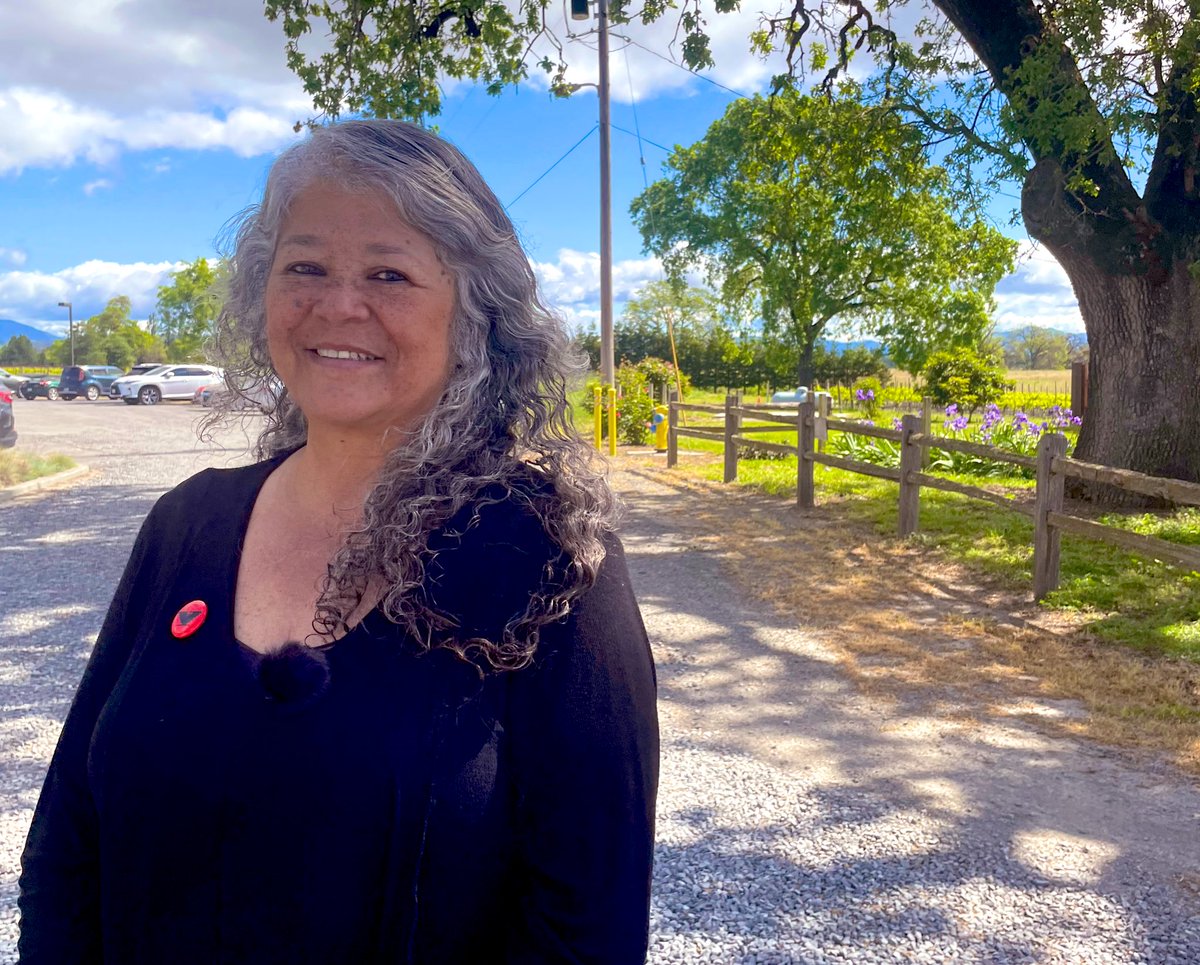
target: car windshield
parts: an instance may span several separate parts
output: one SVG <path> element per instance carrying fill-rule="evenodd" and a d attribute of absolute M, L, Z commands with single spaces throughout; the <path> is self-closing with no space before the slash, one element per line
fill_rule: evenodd
<path fill-rule="evenodd" d="M 130 373 L 132 375 L 137 375 L 141 376 L 156 375 L 168 370 L 171 367 L 167 365 L 159 365 L 147 370 L 141 370 Z"/>

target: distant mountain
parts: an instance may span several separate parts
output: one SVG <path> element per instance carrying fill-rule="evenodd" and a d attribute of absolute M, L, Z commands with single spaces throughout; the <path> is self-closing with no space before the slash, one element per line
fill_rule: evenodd
<path fill-rule="evenodd" d="M 828 351 L 835 354 L 840 354 L 851 349 L 864 348 L 870 351 L 874 351 L 882 347 L 882 343 L 878 340 L 870 339 L 839 341 L 824 338 L 819 340 L 823 347 Z"/>
<path fill-rule="evenodd" d="M 39 330 L 30 326 L 8 319 L 0 319 L 0 345 L 7 343 L 13 336 L 26 335 L 37 349 L 44 348 L 56 340 L 59 336 Z"/>

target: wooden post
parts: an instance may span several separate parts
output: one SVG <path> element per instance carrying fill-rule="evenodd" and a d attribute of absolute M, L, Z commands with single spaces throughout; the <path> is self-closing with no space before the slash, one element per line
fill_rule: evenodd
<path fill-rule="evenodd" d="M 932 398 L 927 395 L 922 397 L 921 418 L 921 432 L 927 436 L 932 435 Z M 921 470 L 925 471 L 929 466 L 931 454 L 931 448 L 927 446 L 921 446 Z"/>
<path fill-rule="evenodd" d="M 797 501 L 799 508 L 812 509 L 815 503 L 814 463 L 812 457 L 815 430 L 814 419 L 817 409 L 811 392 L 806 401 L 798 406 L 798 435 L 797 454 L 798 458 L 797 479 Z"/>
<path fill-rule="evenodd" d="M 1070 405 L 1073 415 L 1083 418 L 1087 408 L 1089 384 L 1089 365 L 1085 362 L 1074 362 L 1072 366 L 1071 389 L 1071 400 Z"/>
<path fill-rule="evenodd" d="M 740 429 L 740 416 L 741 394 L 739 390 L 735 393 L 727 393 L 725 401 L 724 446 L 724 483 L 736 482 L 737 476 L 737 445 L 734 439 Z"/>
<path fill-rule="evenodd" d="M 832 408 L 832 400 L 830 395 L 826 391 L 816 394 L 817 407 L 814 410 L 814 417 L 819 417 L 826 420 L 830 417 Z M 816 447 L 818 452 L 825 452 L 827 433 L 823 433 L 816 438 Z"/>
<path fill-rule="evenodd" d="M 672 387 L 669 391 L 668 408 L 668 434 L 667 467 L 672 468 L 678 463 L 678 436 L 677 431 L 679 414 L 677 392 Z"/>
<path fill-rule="evenodd" d="M 1035 600 L 1039 601 L 1059 585 L 1061 532 L 1048 524 L 1048 514 L 1052 512 L 1061 513 L 1064 505 L 1065 475 L 1051 472 L 1052 459 L 1066 455 L 1067 438 L 1059 433 L 1044 433 L 1040 441 L 1037 452 L 1037 478 L 1036 487 L 1033 579 Z"/>
<path fill-rule="evenodd" d="M 898 523 L 899 536 L 905 537 L 917 531 L 919 527 L 919 501 L 920 487 L 917 481 L 910 479 L 910 474 L 921 472 L 921 458 L 923 446 L 912 441 L 912 436 L 921 430 L 921 417 L 914 415 L 903 415 L 902 420 L 902 429 Z"/>

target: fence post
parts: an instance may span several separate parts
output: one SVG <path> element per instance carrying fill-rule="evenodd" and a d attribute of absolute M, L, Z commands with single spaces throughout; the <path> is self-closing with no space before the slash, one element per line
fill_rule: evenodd
<path fill-rule="evenodd" d="M 1053 458 L 1066 456 L 1067 438 L 1059 433 L 1044 433 L 1040 441 L 1037 452 L 1037 477 L 1036 486 L 1033 583 L 1035 601 L 1039 601 L 1048 593 L 1059 586 L 1061 533 L 1049 523 L 1048 514 L 1062 512 L 1065 492 L 1065 474 L 1052 472 Z"/>
<path fill-rule="evenodd" d="M 810 392 L 806 401 L 798 406 L 798 433 L 797 454 L 798 458 L 797 477 L 797 502 L 799 507 L 805 509 L 813 508 L 815 501 L 814 469 L 815 463 L 811 456 L 814 448 L 815 422 L 816 407 L 813 396 Z"/>
<path fill-rule="evenodd" d="M 1070 405 L 1073 415 L 1082 418 L 1086 411 L 1088 402 L 1089 380 L 1089 367 L 1087 362 L 1074 362 L 1072 366 L 1071 389 L 1071 400 Z"/>
<path fill-rule="evenodd" d="M 816 400 L 817 406 L 814 410 L 814 418 L 819 417 L 823 419 L 827 419 L 831 416 L 832 402 L 831 398 L 827 392 L 816 393 Z M 824 452 L 826 444 L 826 433 L 817 437 L 816 446 L 818 452 Z"/>
<path fill-rule="evenodd" d="M 921 418 L 921 426 L 920 431 L 927 436 L 932 435 L 932 398 L 927 395 L 922 397 Z M 929 466 L 931 454 L 931 448 L 927 446 L 921 446 L 921 470 L 925 471 Z"/>
<path fill-rule="evenodd" d="M 919 505 L 920 483 L 910 479 L 910 474 L 922 472 L 922 450 L 926 447 L 913 441 L 912 437 L 921 431 L 921 417 L 905 414 L 902 418 L 898 522 L 899 536 L 905 537 L 917 531 L 919 527 Z"/>
<path fill-rule="evenodd" d="M 740 429 L 740 412 L 741 396 L 740 391 L 735 393 L 727 393 L 725 401 L 724 446 L 724 483 L 736 482 L 737 476 L 737 445 L 734 439 Z"/>
<path fill-rule="evenodd" d="M 678 437 L 677 432 L 679 411 L 676 388 L 670 388 L 668 396 L 668 434 L 667 467 L 672 468 L 677 464 L 678 454 Z"/>

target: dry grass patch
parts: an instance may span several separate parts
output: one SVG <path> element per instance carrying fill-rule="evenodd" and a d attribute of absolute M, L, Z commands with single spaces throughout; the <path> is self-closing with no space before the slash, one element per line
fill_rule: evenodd
<path fill-rule="evenodd" d="M 55 454 L 44 457 L 12 450 L 0 450 L 0 487 L 5 487 L 64 471 L 75 465 L 74 461 L 67 456 Z"/>
<path fill-rule="evenodd" d="M 681 499 L 676 519 L 692 538 L 712 544 L 726 560 L 741 590 L 799 624 L 819 631 L 826 643 L 840 651 L 842 666 L 860 687 L 878 697 L 921 704 L 964 723 L 981 716 L 1019 718 L 1049 732 L 1087 737 L 1111 745 L 1163 752 L 1185 770 L 1200 774 L 1200 665 L 1105 644 L 1081 631 L 1085 616 L 1037 608 L 1030 599 L 949 561 L 940 552 L 878 535 L 869 525 L 839 512 L 837 500 L 825 501 L 814 511 L 800 511 L 787 501 L 742 488 L 723 487 L 700 478 L 692 464 L 673 470 L 622 460 L 620 469 L 673 489 Z"/>

